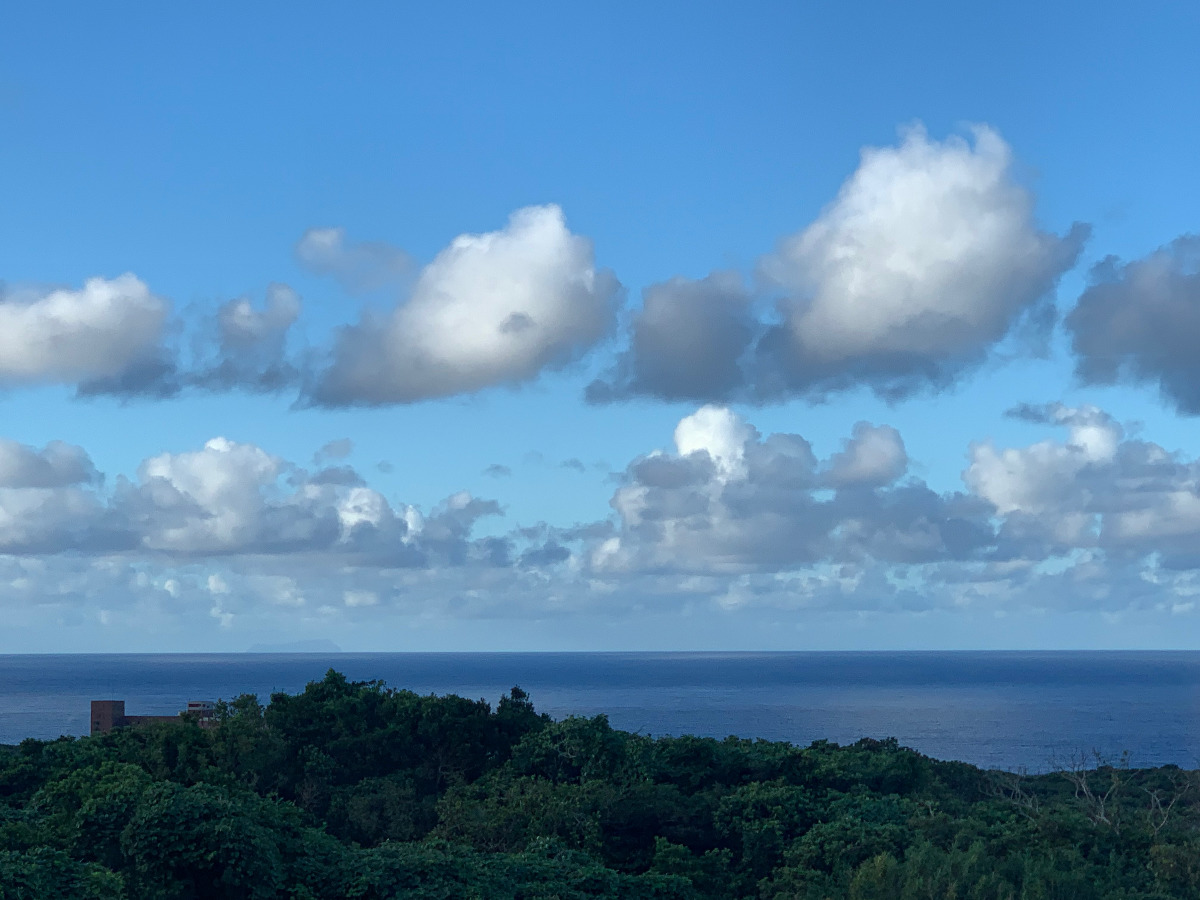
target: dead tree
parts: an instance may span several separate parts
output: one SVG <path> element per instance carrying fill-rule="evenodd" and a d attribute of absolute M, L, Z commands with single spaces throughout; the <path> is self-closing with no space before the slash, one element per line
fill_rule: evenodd
<path fill-rule="evenodd" d="M 986 791 L 988 795 L 1012 806 L 1016 812 L 1032 822 L 1037 823 L 1041 812 L 1041 799 L 1028 785 L 1025 770 L 1015 772 L 1001 771 L 990 772 Z"/>
<path fill-rule="evenodd" d="M 1129 761 L 1128 752 L 1122 755 L 1117 765 L 1110 764 L 1098 751 L 1093 751 L 1090 758 L 1084 753 L 1073 754 L 1059 771 L 1073 786 L 1075 798 L 1080 804 L 1085 814 L 1093 824 L 1106 826 L 1119 836 L 1121 827 L 1121 795 L 1128 779 Z"/>

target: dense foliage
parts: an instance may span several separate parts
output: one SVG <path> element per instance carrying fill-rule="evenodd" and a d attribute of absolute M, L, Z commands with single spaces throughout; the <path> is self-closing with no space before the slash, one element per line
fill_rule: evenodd
<path fill-rule="evenodd" d="M 1133 770 L 1123 765 L 1075 765 L 1047 775 L 1023 777 L 930 759 L 890 741 L 864 740 L 846 748 L 820 741 L 808 747 L 744 739 L 650 738 L 612 729 L 604 717 L 549 720 L 516 688 L 493 709 L 483 701 L 416 695 L 377 683 L 352 683 L 334 671 L 298 695 L 276 694 L 265 708 L 251 695 L 220 706 L 214 728 L 187 720 L 123 729 L 102 736 L 0 747 L 0 898 L 296 898 L 416 898 L 700 900 L 704 898 L 1002 900 L 1200 898 L 1200 784 L 1180 769 Z"/>

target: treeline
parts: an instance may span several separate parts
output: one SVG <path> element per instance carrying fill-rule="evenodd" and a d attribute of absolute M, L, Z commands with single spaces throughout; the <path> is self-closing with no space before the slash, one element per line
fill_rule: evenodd
<path fill-rule="evenodd" d="M 1027 778 L 933 760 L 886 740 L 808 746 L 738 739 L 651 738 L 612 729 L 604 716 L 551 721 L 516 687 L 496 705 L 454 697 L 421 696 L 376 682 L 356 683 L 332 671 L 298 695 L 275 694 L 265 708 L 251 694 L 219 706 L 215 728 L 186 721 L 131 728 L 92 738 L 33 741 L 0 750 L 0 898 L 147 898 L 518 900 L 587 898 L 820 900 L 827 897 L 860 900 L 1174 900 L 1200 896 L 1200 783 L 1180 769 L 1133 770 L 1121 765 L 1076 765 L 1056 773 Z"/>

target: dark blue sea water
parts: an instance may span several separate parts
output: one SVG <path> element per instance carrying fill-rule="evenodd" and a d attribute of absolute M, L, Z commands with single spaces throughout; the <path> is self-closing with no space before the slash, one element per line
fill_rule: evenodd
<path fill-rule="evenodd" d="M 281 654 L 117 655 L 0 655 L 0 743 L 86 733 L 90 699 L 126 699 L 129 714 L 173 714 L 189 699 L 228 699 L 242 693 L 295 692 L 333 666 L 355 680 L 377 679 L 422 693 L 455 693 L 492 702 L 515 683 L 529 691 L 537 708 L 554 716 L 608 714 L 614 727 L 650 734 L 739 735 L 806 744 L 820 738 L 847 744 L 863 736 L 892 737 L 933 757 L 962 760 L 986 767 L 1043 770 L 1079 752 L 1130 753 L 1133 765 L 1200 765 L 1200 652 L 944 652 L 880 653 L 802 652 L 795 653 Z"/>

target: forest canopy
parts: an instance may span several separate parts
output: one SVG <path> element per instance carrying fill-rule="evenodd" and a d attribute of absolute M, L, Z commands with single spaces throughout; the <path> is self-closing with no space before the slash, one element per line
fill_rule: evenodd
<path fill-rule="evenodd" d="M 211 728 L 187 719 L 118 729 L 106 734 L 0 747 L 0 898 L 319 900 L 407 898 L 414 900 L 582 900 L 586 898 L 820 900 L 824 898 L 940 900 L 1140 900 L 1200 897 L 1200 775 L 1173 767 L 1140 770 L 1092 758 L 1037 776 L 985 771 L 963 763 L 937 761 L 889 740 L 864 739 L 846 747 L 819 740 L 808 747 L 739 738 L 653 737 L 613 729 L 605 716 L 551 720 L 517 687 L 497 702 L 415 694 L 377 682 L 352 682 L 333 670 L 298 694 L 275 693 L 265 706 L 252 694 L 219 704 Z"/>

